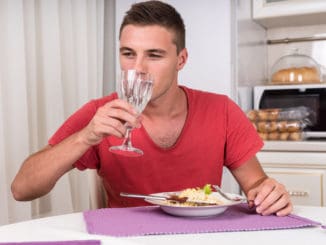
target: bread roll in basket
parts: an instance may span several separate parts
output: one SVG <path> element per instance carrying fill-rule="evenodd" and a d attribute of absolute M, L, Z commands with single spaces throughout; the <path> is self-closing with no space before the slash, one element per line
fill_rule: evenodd
<path fill-rule="evenodd" d="M 301 54 L 295 53 L 293 54 L 284 56 L 277 60 L 277 61 L 272 67 L 270 74 L 271 74 L 270 79 L 270 84 L 301 84 L 322 83 L 322 77 L 320 65 L 313 59 L 309 56 Z"/>
<path fill-rule="evenodd" d="M 311 83 L 320 83 L 321 81 L 318 69 L 315 67 L 298 67 L 300 68 L 293 67 L 295 68 L 282 69 L 276 72 L 272 75 L 271 82 L 274 84 L 292 84 Z"/>

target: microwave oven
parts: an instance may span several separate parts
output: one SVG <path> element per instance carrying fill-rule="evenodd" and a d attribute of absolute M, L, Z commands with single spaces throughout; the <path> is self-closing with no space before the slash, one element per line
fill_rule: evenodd
<path fill-rule="evenodd" d="M 322 139 L 326 139 L 326 84 L 301 84 L 299 85 L 277 85 L 255 86 L 253 92 L 253 106 L 256 110 L 260 109 L 273 108 L 288 108 L 293 107 L 304 106 L 311 109 L 312 113 L 312 117 L 310 119 L 312 123 L 311 126 L 307 126 L 306 131 L 306 139 L 314 139 L 318 138 Z"/>

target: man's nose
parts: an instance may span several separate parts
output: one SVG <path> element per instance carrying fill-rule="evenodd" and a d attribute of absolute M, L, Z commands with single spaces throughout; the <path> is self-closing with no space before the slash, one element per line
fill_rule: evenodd
<path fill-rule="evenodd" d="M 147 71 L 147 67 L 145 59 L 142 57 L 137 57 L 134 68 L 135 70 L 141 73 L 146 73 Z"/>

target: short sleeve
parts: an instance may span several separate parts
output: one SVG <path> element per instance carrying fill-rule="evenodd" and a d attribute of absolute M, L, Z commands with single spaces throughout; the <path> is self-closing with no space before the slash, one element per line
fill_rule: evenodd
<path fill-rule="evenodd" d="M 97 109 L 95 101 L 90 101 L 78 110 L 68 118 L 47 142 L 51 145 L 55 145 L 59 143 L 66 138 L 75 133 L 79 131 L 83 128 L 88 124 L 95 114 Z M 84 154 L 83 156 L 74 163 L 74 167 L 76 167 L 81 170 L 88 168 L 96 169 L 99 163 L 97 154 L 94 147 L 90 147 Z"/>
<path fill-rule="evenodd" d="M 230 169 L 234 169 L 240 166 L 245 162 L 254 156 L 263 147 L 263 142 L 256 131 L 256 130 L 250 121 L 245 114 L 238 105 L 229 99 L 226 104 L 227 116 L 226 118 L 227 132 L 225 159 L 225 165 Z"/>

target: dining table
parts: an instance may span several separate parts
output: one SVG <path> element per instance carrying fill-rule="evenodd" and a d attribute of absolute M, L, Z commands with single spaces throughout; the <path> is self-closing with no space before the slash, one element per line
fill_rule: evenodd
<path fill-rule="evenodd" d="M 154 232 L 146 234 L 141 233 L 137 234 L 137 229 L 142 230 L 146 224 L 137 223 L 137 217 L 127 217 L 131 214 L 120 208 L 118 211 L 127 215 L 122 216 L 119 225 L 113 223 L 111 228 L 115 228 L 122 231 L 130 229 L 129 225 L 134 225 L 136 229 L 134 233 L 115 233 L 119 235 L 110 235 L 103 233 L 90 232 L 89 224 L 85 219 L 87 212 L 79 212 L 35 219 L 0 226 L 0 244 L 17 244 L 21 243 L 36 244 L 62 242 L 61 244 L 70 244 L 64 242 L 75 241 L 77 245 L 79 241 L 96 241 L 100 244 L 121 244 L 125 245 L 132 244 L 154 244 L 159 245 L 176 244 L 199 245 L 233 244 L 250 245 L 255 244 L 274 245 L 287 243 L 299 245 L 304 244 L 314 245 L 326 243 L 326 207 L 308 206 L 294 206 L 293 215 L 300 217 L 305 221 L 313 221 L 311 226 L 294 227 L 272 228 L 228 230 L 208 230 L 205 233 L 205 225 L 199 231 L 193 230 L 187 233 L 187 222 L 195 224 L 205 224 L 207 218 L 196 217 L 183 220 L 182 232 L 155 232 L 155 227 L 150 227 Z M 181 222 L 182 217 L 175 217 L 160 211 L 160 207 L 152 207 L 152 209 L 146 209 L 147 221 L 152 226 L 151 212 L 156 212 L 164 219 L 171 219 L 175 221 Z M 100 218 L 92 224 L 94 229 L 97 224 L 114 215 L 113 210 L 106 209 L 99 212 L 97 218 Z M 110 223 L 102 223 L 108 228 L 103 231 L 110 230 Z M 105 212 L 112 212 L 107 215 L 105 217 Z M 90 210 L 89 212 L 97 212 L 97 210 Z M 233 222 L 230 218 L 228 225 Z M 219 215 L 214 218 L 218 221 Z M 171 228 L 170 224 L 167 228 Z M 159 224 L 157 229 L 160 229 Z"/>

